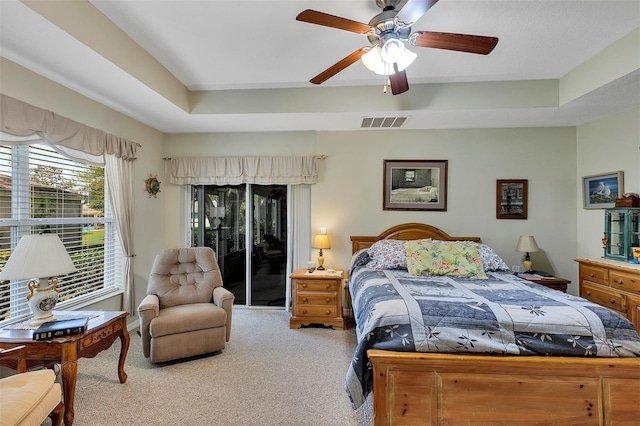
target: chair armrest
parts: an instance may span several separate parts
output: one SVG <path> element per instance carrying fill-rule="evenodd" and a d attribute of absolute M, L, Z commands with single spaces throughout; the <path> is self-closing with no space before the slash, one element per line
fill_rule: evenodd
<path fill-rule="evenodd" d="M 226 341 L 228 342 L 230 338 L 231 327 L 232 317 L 232 309 L 233 303 L 235 296 L 228 290 L 220 286 L 213 289 L 213 303 L 222 308 L 226 311 L 227 315 L 226 328 Z"/>
<path fill-rule="evenodd" d="M 140 332 L 144 355 L 147 359 L 150 355 L 150 342 L 151 338 L 149 330 L 150 322 L 159 315 L 159 300 L 156 295 L 150 294 L 144 298 L 138 307 L 138 313 L 140 325 Z"/>

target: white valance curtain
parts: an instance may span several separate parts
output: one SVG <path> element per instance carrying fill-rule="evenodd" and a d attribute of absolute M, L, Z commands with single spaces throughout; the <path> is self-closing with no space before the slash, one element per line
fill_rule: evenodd
<path fill-rule="evenodd" d="M 104 164 L 103 156 L 107 154 L 126 160 L 136 160 L 137 143 L 127 140 L 87 126 L 52 112 L 26 103 L 14 98 L 0 94 L 0 131 L 15 136 L 26 137 L 36 135 L 45 140 L 62 154 L 81 161 L 87 161 L 97 164 Z M 29 140 L 21 142 L 16 140 L 12 144 L 30 144 Z"/>
<path fill-rule="evenodd" d="M 132 257 L 135 256 L 133 246 L 133 170 L 131 162 L 137 158 L 137 143 L 98 130 L 11 97 L 0 94 L 0 131 L 13 137 L 0 137 L 0 143 L 7 145 L 26 145 L 33 144 L 37 138 L 39 143 L 46 143 L 63 155 L 74 160 L 105 166 L 111 204 L 114 216 L 114 220 L 125 258 L 123 263 L 124 289 L 123 307 L 131 314 L 135 313 L 134 286 L 134 277 Z"/>
<path fill-rule="evenodd" d="M 282 157 L 187 157 L 171 159 L 171 173 L 170 180 L 171 184 L 185 185 L 189 184 L 198 185 L 235 185 L 244 183 L 265 185 L 280 184 L 313 184 L 317 183 L 318 172 L 317 157 L 313 156 L 301 157 Z"/>

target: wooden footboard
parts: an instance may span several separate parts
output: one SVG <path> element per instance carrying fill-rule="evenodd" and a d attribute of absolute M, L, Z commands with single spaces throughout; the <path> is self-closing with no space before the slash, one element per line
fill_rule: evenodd
<path fill-rule="evenodd" d="M 469 355 L 412 353 L 370 350 L 368 354 L 373 364 L 374 374 L 374 390 L 373 401 L 375 425 L 485 425 L 508 424 L 608 425 L 612 424 L 637 425 L 640 420 L 640 358 L 590 358 Z"/>

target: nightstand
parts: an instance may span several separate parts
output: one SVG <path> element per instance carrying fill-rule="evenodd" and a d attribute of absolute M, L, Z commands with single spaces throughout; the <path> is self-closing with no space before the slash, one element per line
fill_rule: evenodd
<path fill-rule="evenodd" d="M 552 289 L 565 292 L 566 294 L 567 286 L 571 281 L 563 278 L 555 277 L 547 277 L 543 278 L 527 277 L 526 278 L 522 277 L 522 278 L 545 286 Z"/>
<path fill-rule="evenodd" d="M 290 328 L 298 328 L 302 325 L 321 324 L 341 330 L 345 329 L 345 323 L 342 313 L 342 294 L 343 270 L 335 270 L 335 272 L 321 271 L 316 270 L 310 273 L 305 269 L 297 269 L 290 275 L 292 294 L 292 316 L 290 320 Z"/>

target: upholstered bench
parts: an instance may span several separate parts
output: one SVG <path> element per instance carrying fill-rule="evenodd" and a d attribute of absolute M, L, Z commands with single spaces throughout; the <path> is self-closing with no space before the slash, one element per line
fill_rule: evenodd
<path fill-rule="evenodd" d="M 62 425 L 64 406 L 61 400 L 61 385 L 55 382 L 56 378 L 55 373 L 51 370 L 40 370 L 28 372 L 20 371 L 26 369 L 24 362 L 18 362 L 18 373 L 0 380 L 0 426 L 11 425 L 39 425 L 49 416 L 54 426 Z M 0 352 L 4 355 L 8 352 L 14 352 L 15 348 Z"/>

